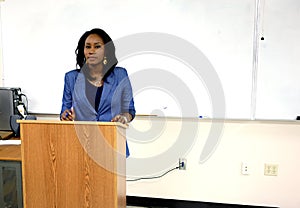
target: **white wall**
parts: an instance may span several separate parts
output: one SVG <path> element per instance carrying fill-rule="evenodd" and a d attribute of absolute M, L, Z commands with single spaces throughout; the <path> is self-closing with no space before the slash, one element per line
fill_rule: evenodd
<path fill-rule="evenodd" d="M 191 145 L 190 151 L 183 157 L 187 158 L 187 170 L 176 170 L 159 179 L 145 180 L 134 182 L 127 182 L 127 195 L 188 200 L 225 203 L 254 205 L 277 206 L 287 208 L 298 208 L 300 203 L 300 159 L 300 138 L 300 122 L 266 121 L 257 121 L 229 120 L 225 121 L 223 134 L 215 151 L 208 160 L 203 163 L 199 163 L 199 159 L 210 129 L 211 121 L 207 120 L 184 120 L 190 125 L 199 124 L 199 131 L 195 143 Z M 137 118 L 132 124 L 127 132 L 131 152 L 131 156 L 127 161 L 127 172 L 132 172 L 136 169 L 148 170 L 157 164 L 148 159 L 160 154 L 162 159 L 167 157 L 163 154 L 169 150 L 178 139 L 178 134 L 183 122 L 179 119 L 169 119 L 165 121 L 161 119 L 155 119 Z M 146 143 L 141 137 L 141 142 L 137 142 L 137 138 L 132 138 L 132 131 L 147 131 L 157 125 L 164 126 L 163 130 L 158 137 Z M 278 176 L 264 176 L 264 163 L 279 164 Z M 241 174 L 241 162 L 248 162 L 250 174 L 245 176 Z M 165 166 L 165 170 L 147 175 L 152 176 L 159 175 L 168 169 L 177 165 L 170 162 L 169 166 Z M 143 159 L 145 164 L 138 167 L 130 160 Z M 190 135 L 185 135 L 187 141 Z"/>

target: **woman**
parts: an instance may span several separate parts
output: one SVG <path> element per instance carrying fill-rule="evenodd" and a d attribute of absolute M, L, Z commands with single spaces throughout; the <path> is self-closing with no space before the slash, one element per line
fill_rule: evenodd
<path fill-rule="evenodd" d="M 77 64 L 81 68 L 70 71 L 65 74 L 65 79 L 60 119 L 66 121 L 78 120 L 91 121 L 105 121 L 120 122 L 125 124 L 133 120 L 135 116 L 135 110 L 130 81 L 126 69 L 116 66 L 118 62 L 115 53 L 115 46 L 108 34 L 101 29 L 96 28 L 89 31 L 85 32 L 79 40 L 78 45 L 75 51 Z M 127 155 L 129 154 L 127 150 Z"/>

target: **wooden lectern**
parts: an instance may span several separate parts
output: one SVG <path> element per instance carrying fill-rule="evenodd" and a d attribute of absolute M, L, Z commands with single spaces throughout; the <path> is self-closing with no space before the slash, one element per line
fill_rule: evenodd
<path fill-rule="evenodd" d="M 120 123 L 106 122 L 83 122 L 53 121 L 27 120 L 20 121 L 21 139 L 22 170 L 23 190 L 23 202 L 25 208 L 55 208 L 115 208 L 126 207 L 126 151 L 125 147 L 126 143 L 125 135 L 126 131 L 126 126 Z"/>

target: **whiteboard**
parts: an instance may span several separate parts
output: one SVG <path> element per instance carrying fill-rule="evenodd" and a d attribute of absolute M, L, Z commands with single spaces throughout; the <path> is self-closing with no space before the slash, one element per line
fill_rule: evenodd
<path fill-rule="evenodd" d="M 260 35 L 265 39 L 260 41 L 259 50 L 259 61 L 257 88 L 257 97 L 256 118 L 261 119 L 280 119 L 295 120 L 298 115 L 300 115 L 300 81 L 299 83 L 300 72 L 299 68 L 300 64 L 299 53 L 300 55 L 300 1 L 294 0 L 288 0 L 284 1 L 276 0 L 271 1 L 262 1 L 261 12 L 261 20 Z"/>
<path fill-rule="evenodd" d="M 250 118 L 251 105 L 253 33 L 255 2 L 251 0 L 238 1 L 234 0 L 218 0 L 214 1 L 196 0 L 185 1 L 161 0 L 144 1 L 136 0 L 113 0 L 109 1 L 99 0 L 61 0 L 54 4 L 52 0 L 30 0 L 24 1 L 10 0 L 1 3 L 2 41 L 3 48 L 4 86 L 20 86 L 29 99 L 29 111 L 35 113 L 52 113 L 57 115 L 60 111 L 64 76 L 66 72 L 75 68 L 75 49 L 79 38 L 86 31 L 96 27 L 106 30 L 117 44 L 124 38 L 137 34 L 152 32 L 159 33 L 182 40 L 198 49 L 203 55 L 200 59 L 205 60 L 205 64 L 197 67 L 201 72 L 202 76 L 197 76 L 191 66 L 189 57 L 197 59 L 189 50 L 184 51 L 178 47 L 178 51 L 185 52 L 188 56 L 184 59 L 173 54 L 167 54 L 160 51 L 144 51 L 126 56 L 119 57 L 119 65 L 126 68 L 131 79 L 132 83 L 137 114 L 156 114 L 160 116 L 176 116 L 191 117 L 198 116 L 234 118 Z M 191 105 L 190 110 L 186 112 L 185 96 L 184 92 L 188 92 L 197 106 Z M 147 86 L 140 87 L 140 84 L 159 76 L 161 81 L 158 85 L 151 83 Z M 212 103 L 218 103 L 221 113 L 214 115 L 215 108 Z M 144 76 L 139 72 L 153 70 L 153 76 Z M 176 89 L 174 80 L 179 80 L 181 85 Z M 163 75 L 155 76 L 157 71 L 164 71 Z M 171 47 L 175 54 L 177 43 Z M 124 49 L 117 46 L 117 54 Z M 203 77 L 204 73 L 209 73 L 208 77 Z M 220 98 L 223 92 L 224 102 Z"/>

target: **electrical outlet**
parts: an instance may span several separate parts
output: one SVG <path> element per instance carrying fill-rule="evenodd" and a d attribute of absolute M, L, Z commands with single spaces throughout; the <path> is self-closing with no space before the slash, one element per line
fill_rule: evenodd
<path fill-rule="evenodd" d="M 249 166 L 247 162 L 242 162 L 241 167 L 241 173 L 244 175 L 249 175 L 250 173 Z"/>
<path fill-rule="evenodd" d="M 278 164 L 264 164 L 264 175 L 269 176 L 277 176 L 278 174 Z"/>
<path fill-rule="evenodd" d="M 179 170 L 186 170 L 187 162 L 188 161 L 184 158 L 179 158 Z"/>

